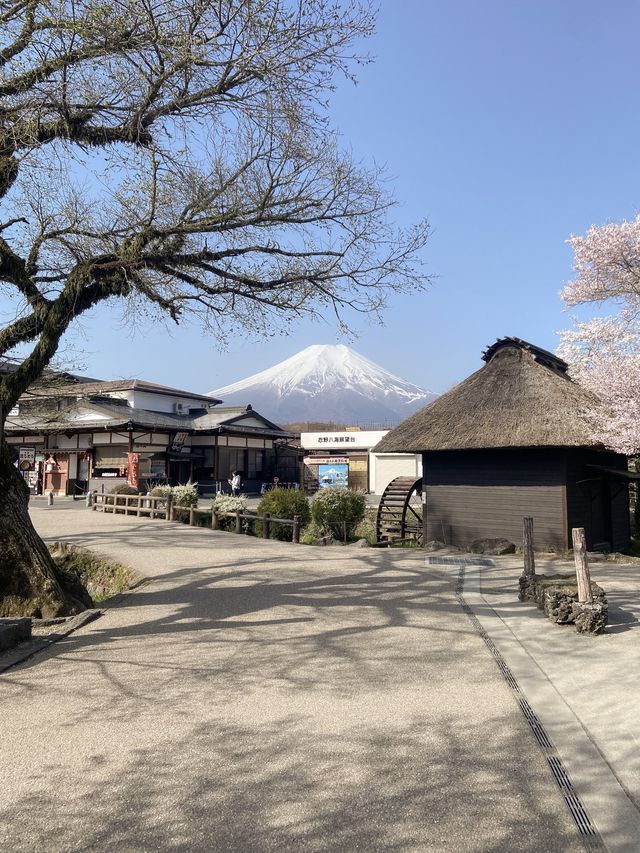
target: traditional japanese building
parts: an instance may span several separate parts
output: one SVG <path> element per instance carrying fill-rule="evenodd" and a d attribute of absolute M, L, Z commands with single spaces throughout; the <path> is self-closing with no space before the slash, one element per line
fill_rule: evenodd
<path fill-rule="evenodd" d="M 595 438 L 588 414 L 599 401 L 569 377 L 567 364 L 553 354 L 514 337 L 498 340 L 483 353 L 485 366 L 387 434 L 373 450 L 385 453 L 422 453 L 423 465 L 423 504 L 425 537 L 464 547 L 477 538 L 504 537 L 516 543 L 522 542 L 522 518 L 533 516 L 536 548 L 570 549 L 572 527 L 585 527 L 588 548 L 624 549 L 630 538 L 628 483 L 630 479 L 627 457 L 604 448 Z"/>
<path fill-rule="evenodd" d="M 293 435 L 262 416 L 250 406 L 226 408 L 215 398 L 139 380 L 97 381 L 74 380 L 68 374 L 30 389 L 11 413 L 6 424 L 7 442 L 16 448 L 17 461 L 34 493 L 75 494 L 90 488 L 105 491 L 134 477 L 140 488 L 145 489 L 159 483 L 197 482 L 201 491 L 210 492 L 225 489 L 233 471 L 240 472 L 246 492 L 260 491 L 261 485 L 277 475 L 281 481 L 298 480 L 298 452 L 287 450 Z"/>

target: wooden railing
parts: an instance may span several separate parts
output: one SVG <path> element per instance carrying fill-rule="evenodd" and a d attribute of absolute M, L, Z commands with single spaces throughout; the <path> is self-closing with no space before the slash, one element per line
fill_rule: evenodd
<path fill-rule="evenodd" d="M 170 518 L 172 501 L 170 496 L 155 497 L 149 496 L 117 494 L 94 494 L 93 499 L 92 509 L 107 512 L 116 512 L 140 517 L 145 516 L 152 518 Z"/>
<path fill-rule="evenodd" d="M 298 545 L 300 538 L 300 518 L 296 515 L 291 519 L 274 517 L 267 513 L 261 515 L 249 511 L 221 512 L 215 508 L 207 509 L 201 509 L 194 507 L 188 508 L 172 506 L 169 519 L 176 520 L 179 514 L 188 514 L 190 526 L 198 526 L 198 517 L 203 515 L 210 516 L 211 530 L 220 530 L 220 518 L 233 518 L 235 522 L 234 533 L 243 534 L 243 521 L 262 521 L 262 537 L 266 539 L 270 538 L 270 524 L 275 523 L 292 527 L 292 541 Z"/>
<path fill-rule="evenodd" d="M 243 521 L 260 521 L 262 525 L 262 536 L 266 539 L 270 538 L 271 524 L 275 523 L 292 528 L 292 541 L 297 544 L 300 540 L 300 518 L 296 515 L 291 519 L 273 517 L 268 513 L 261 515 L 249 511 L 221 512 L 215 508 L 207 509 L 180 507 L 174 505 L 171 496 L 151 497 L 153 496 L 115 494 L 96 494 L 93 498 L 92 509 L 140 517 L 161 518 L 172 521 L 178 520 L 178 515 L 187 516 L 190 526 L 198 526 L 198 517 L 205 516 L 210 517 L 211 530 L 220 530 L 220 519 L 225 518 L 234 518 L 234 533 L 243 534 Z"/>

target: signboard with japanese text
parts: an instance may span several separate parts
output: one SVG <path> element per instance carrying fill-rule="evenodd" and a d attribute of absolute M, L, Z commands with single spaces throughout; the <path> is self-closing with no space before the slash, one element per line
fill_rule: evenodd
<path fill-rule="evenodd" d="M 184 431 L 178 431 L 175 435 L 171 444 L 171 450 L 174 451 L 179 452 L 183 451 L 183 446 L 188 436 L 188 432 Z"/>
<path fill-rule="evenodd" d="M 137 453 L 127 453 L 128 460 L 127 479 L 127 484 L 137 489 L 140 487 L 140 455 Z"/>
<path fill-rule="evenodd" d="M 340 456 L 310 456 L 308 457 L 304 457 L 303 461 L 305 465 L 324 465 L 345 464 L 349 462 L 348 457 Z"/>
<path fill-rule="evenodd" d="M 21 463 L 24 461 L 28 462 L 32 465 L 35 461 L 35 447 L 21 446 L 19 448 L 19 462 Z"/>
<path fill-rule="evenodd" d="M 377 431 L 341 432 L 301 433 L 301 446 L 305 449 L 320 449 L 328 451 L 343 451 L 355 449 L 369 449 L 373 447 L 387 434 L 388 430 L 381 430 Z"/>

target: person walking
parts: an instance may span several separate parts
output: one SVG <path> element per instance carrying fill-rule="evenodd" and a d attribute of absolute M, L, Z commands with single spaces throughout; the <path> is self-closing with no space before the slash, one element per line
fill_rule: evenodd
<path fill-rule="evenodd" d="M 228 480 L 231 487 L 231 492 L 234 497 L 239 496 L 241 487 L 241 479 L 240 475 L 237 471 L 233 471 L 232 478 Z"/>

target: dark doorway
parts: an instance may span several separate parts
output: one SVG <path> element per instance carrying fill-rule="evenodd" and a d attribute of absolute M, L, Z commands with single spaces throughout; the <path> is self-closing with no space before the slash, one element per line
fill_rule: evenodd
<path fill-rule="evenodd" d="M 185 484 L 190 480 L 191 468 L 191 460 L 169 460 L 169 481 L 171 485 L 176 485 Z"/>
<path fill-rule="evenodd" d="M 589 547 L 593 549 L 602 545 L 612 548 L 612 524 L 610 483 L 604 479 L 591 482 L 591 523 L 587 538 Z"/>

